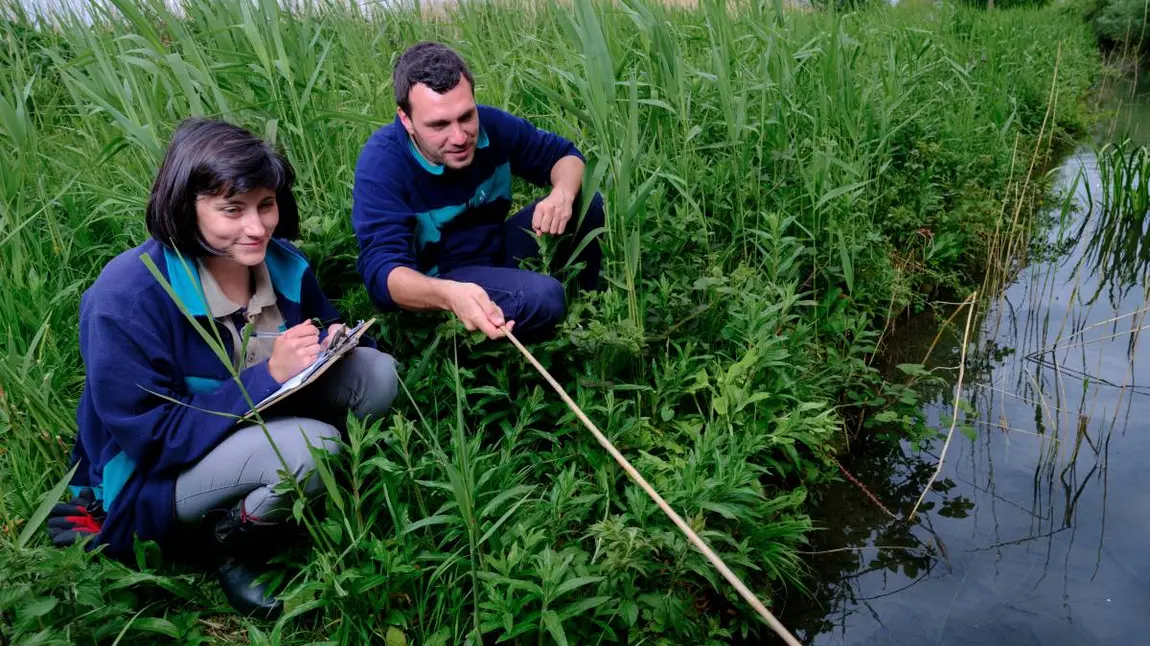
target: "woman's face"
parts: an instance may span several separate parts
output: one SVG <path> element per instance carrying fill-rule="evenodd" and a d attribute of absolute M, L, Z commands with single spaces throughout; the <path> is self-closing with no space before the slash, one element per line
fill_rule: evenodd
<path fill-rule="evenodd" d="M 274 189 L 258 188 L 232 197 L 203 195 L 196 199 L 197 221 L 200 233 L 208 245 L 245 266 L 256 266 L 263 262 L 268 244 L 278 222 L 279 216 Z"/>

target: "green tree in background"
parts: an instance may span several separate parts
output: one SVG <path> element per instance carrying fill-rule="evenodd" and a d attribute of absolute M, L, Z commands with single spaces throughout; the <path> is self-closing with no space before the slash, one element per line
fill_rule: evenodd
<path fill-rule="evenodd" d="M 1150 5 L 1149 0 L 1089 0 L 1081 5 L 1083 19 L 1090 23 L 1102 43 L 1132 53 L 1144 54 L 1150 47 L 1146 31 L 1146 21 Z"/>

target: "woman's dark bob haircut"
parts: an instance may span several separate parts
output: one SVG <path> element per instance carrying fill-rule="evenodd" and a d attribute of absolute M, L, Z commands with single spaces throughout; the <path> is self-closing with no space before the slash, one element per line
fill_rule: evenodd
<path fill-rule="evenodd" d="M 211 254 L 199 231 L 196 210 L 196 197 L 221 195 L 229 197 L 259 188 L 275 190 L 279 217 L 274 233 L 276 237 L 291 239 L 299 236 L 299 213 L 291 188 L 295 177 L 290 163 L 267 143 L 240 127 L 224 122 L 201 118 L 189 118 L 180 123 L 173 135 L 151 191 L 146 210 L 146 224 L 150 235 L 161 243 L 194 257 Z"/>

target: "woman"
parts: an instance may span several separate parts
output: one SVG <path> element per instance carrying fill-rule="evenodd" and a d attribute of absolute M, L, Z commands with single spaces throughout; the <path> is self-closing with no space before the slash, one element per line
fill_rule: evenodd
<path fill-rule="evenodd" d="M 320 490 L 309 445 L 335 454 L 340 433 L 336 426 L 349 409 L 356 417 L 380 416 L 390 407 L 398 388 L 395 361 L 367 338 L 311 385 L 275 405 L 262 416 L 282 461 L 260 425 L 236 419 L 314 361 L 338 325 L 339 315 L 323 293 L 304 256 L 284 239 L 298 236 L 299 216 L 291 190 L 294 174 L 290 164 L 265 143 L 235 125 L 195 118 L 179 125 L 157 175 L 147 207 L 147 227 L 152 239 L 112 260 L 81 299 L 80 346 L 87 376 L 77 415 L 78 434 L 72 458 L 79 463 L 72 485 L 83 495 L 50 521 L 57 544 L 90 532 L 113 556 L 131 553 L 133 537 L 155 541 L 180 555 L 181 547 L 211 545 L 224 593 L 239 612 L 275 618 L 283 604 L 252 583 L 269 560 L 268 541 L 286 535 L 294 498 L 276 491 L 283 468 L 295 477 L 306 495 Z M 221 341 L 244 389 L 189 319 Z M 141 258 L 147 256 L 170 286 L 174 299 Z M 313 317 L 332 324 L 322 339 Z"/>

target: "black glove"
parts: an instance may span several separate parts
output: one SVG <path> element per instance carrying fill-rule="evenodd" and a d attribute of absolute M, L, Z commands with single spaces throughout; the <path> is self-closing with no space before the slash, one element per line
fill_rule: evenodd
<path fill-rule="evenodd" d="M 81 490 L 79 496 L 66 503 L 57 503 L 49 514 L 46 524 L 49 535 L 56 546 L 65 547 L 85 538 L 99 533 L 106 514 L 100 501 L 96 500 L 93 491 L 86 487 Z"/>

